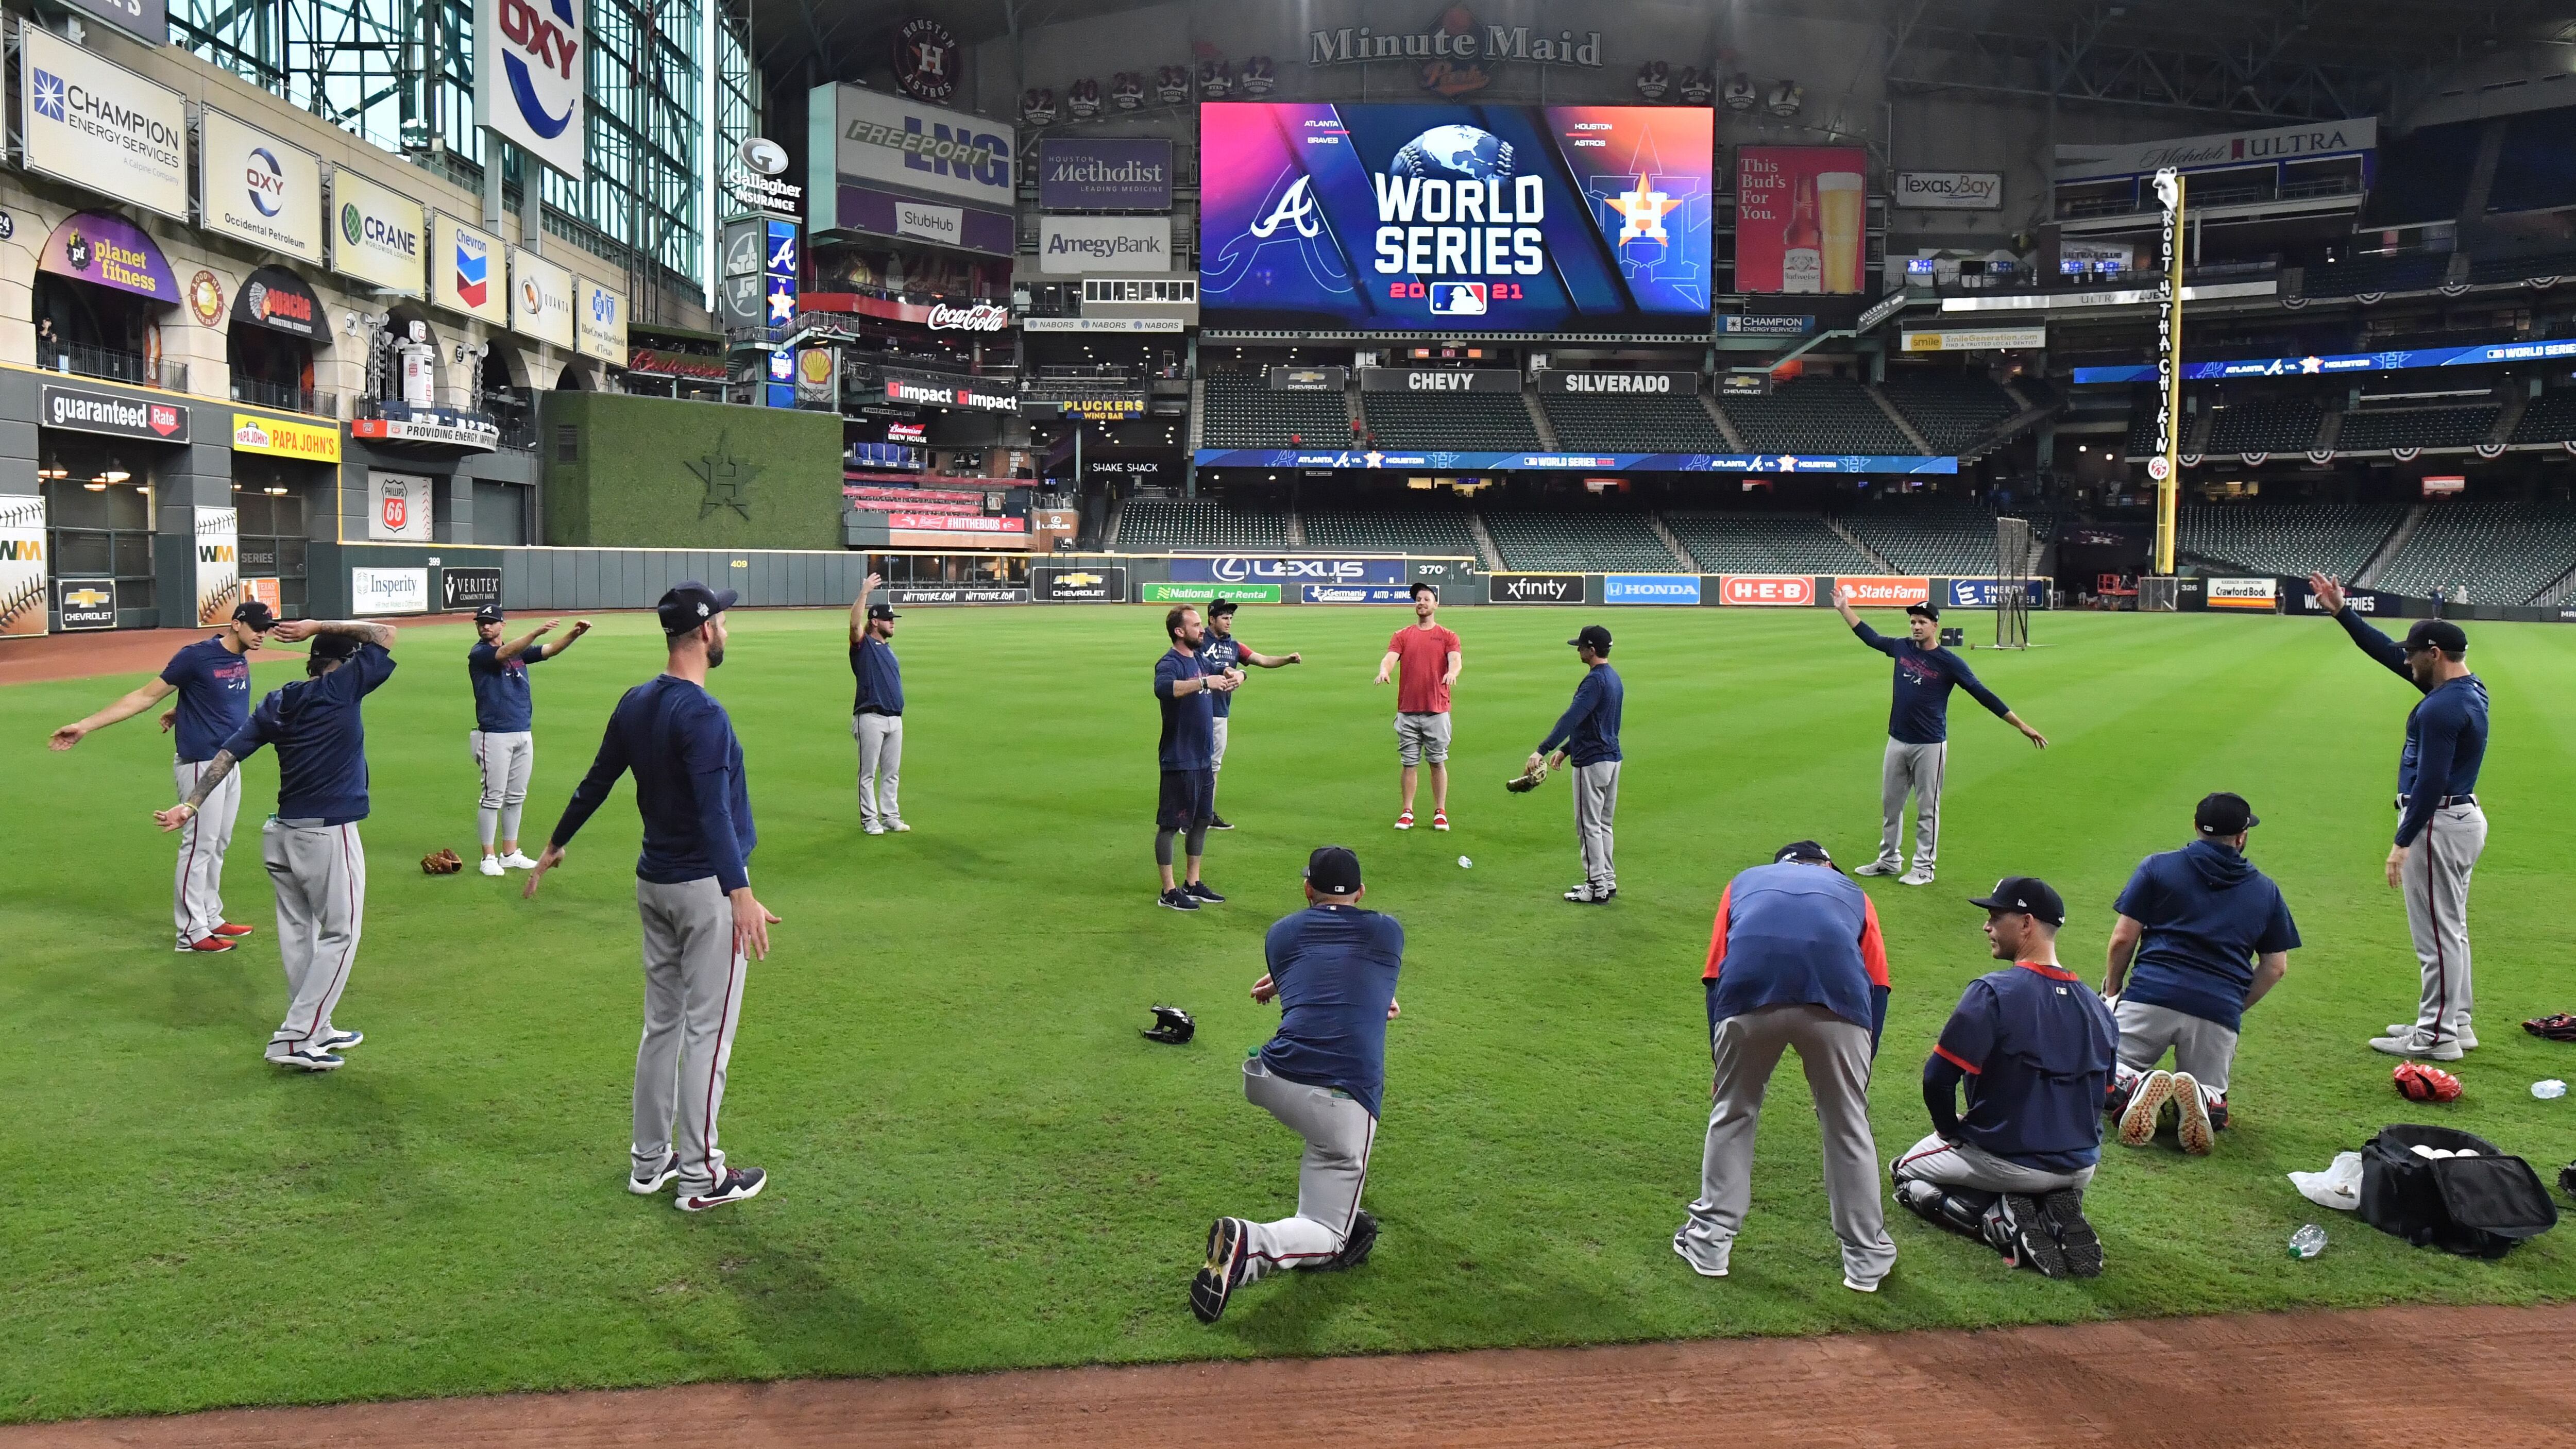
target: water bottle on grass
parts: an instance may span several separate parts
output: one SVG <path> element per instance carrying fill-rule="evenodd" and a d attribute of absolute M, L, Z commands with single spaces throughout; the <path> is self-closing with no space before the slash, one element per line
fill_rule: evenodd
<path fill-rule="evenodd" d="M 2325 1231 L 2318 1225 L 2312 1223 L 2304 1225 L 2289 1238 L 2288 1250 L 2289 1256 L 2294 1259 L 2310 1259 L 2321 1255 L 2326 1246 L 2327 1239 Z"/>

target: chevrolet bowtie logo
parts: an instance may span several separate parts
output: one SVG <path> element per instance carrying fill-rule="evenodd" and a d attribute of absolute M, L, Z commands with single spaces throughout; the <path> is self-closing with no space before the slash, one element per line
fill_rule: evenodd
<path fill-rule="evenodd" d="M 1069 573 L 1058 576 L 1059 585 L 1071 587 L 1085 587 L 1097 585 L 1105 581 L 1102 576 L 1088 573 Z"/>
<path fill-rule="evenodd" d="M 61 599 L 65 607 L 83 609 L 93 609 L 105 606 L 111 602 L 111 595 L 88 587 L 66 591 Z"/>

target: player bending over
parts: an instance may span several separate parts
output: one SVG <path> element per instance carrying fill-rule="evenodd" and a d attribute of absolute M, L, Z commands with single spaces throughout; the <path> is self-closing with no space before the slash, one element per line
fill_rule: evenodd
<path fill-rule="evenodd" d="M 205 774 L 214 755 L 249 720 L 250 654 L 277 621 L 264 601 L 244 600 L 236 605 L 223 631 L 177 650 L 158 677 L 97 712 L 53 731 L 48 748 L 67 752 L 90 732 L 141 713 L 176 691 L 177 703 L 160 717 L 164 733 L 176 728 L 175 789 L 183 799 Z M 192 813 L 178 843 L 173 903 L 178 951 L 222 952 L 255 930 L 251 925 L 227 922 L 222 915 L 221 877 L 238 810 L 240 790 L 238 776 L 221 781 L 205 798 L 203 814 Z"/>
<path fill-rule="evenodd" d="M 1713 1062 L 1713 1106 L 1704 1146 L 1702 1190 L 1672 1242 L 1675 1252 L 1703 1277 L 1727 1276 L 1732 1246 L 1748 1209 L 1756 1128 L 1767 1085 L 1785 1049 L 1799 1054 L 1818 1118 L 1832 1223 L 1841 1245 L 1844 1287 L 1871 1294 L 1892 1267 L 1896 1250 L 1885 1229 L 1866 1095 L 1890 989 L 1885 952 L 1874 905 L 1815 841 L 1798 841 L 1776 851 L 1773 863 L 1739 872 L 1722 892 L 1704 973 Z"/>
<path fill-rule="evenodd" d="M 357 824 L 370 813 L 362 701 L 394 673 L 395 628 L 380 623 L 290 621 L 276 625 L 272 635 L 285 643 L 311 639 L 305 678 L 272 692 L 215 755 L 181 803 L 155 815 L 164 832 L 179 829 L 263 744 L 276 747 L 279 764 L 278 806 L 263 827 L 263 857 L 274 888 L 281 959 L 290 997 L 288 1011 L 263 1054 L 272 1063 L 304 1071 L 331 1071 L 345 1064 L 340 1053 L 363 1042 L 363 1032 L 335 1029 L 331 1016 L 346 987 L 362 931 L 367 867 Z"/>
<path fill-rule="evenodd" d="M 1840 616 L 1865 645 L 1894 658 L 1893 687 L 1888 739 L 1882 769 L 1882 832 L 1878 857 L 1856 871 L 1865 876 L 1898 875 L 1902 885 L 1928 885 L 1934 882 L 1940 823 L 1940 799 L 1946 768 L 1946 711 L 1953 686 L 1966 688 L 1972 697 L 2043 750 L 2049 742 L 1977 679 L 1960 656 L 1939 643 L 1938 607 L 1928 602 L 1907 606 L 1909 637 L 1890 641 L 1864 624 L 1851 606 L 1852 590 L 1840 586 L 1833 603 Z M 1916 806 L 1915 858 L 1909 871 L 1903 852 L 1903 817 L 1909 791 Z"/>
<path fill-rule="evenodd" d="M 1399 1014 L 1396 992 L 1404 944 L 1404 931 L 1393 917 L 1359 908 L 1364 886 L 1355 852 L 1327 845 L 1312 852 L 1303 875 L 1308 908 L 1276 921 L 1265 938 L 1266 972 L 1250 988 L 1253 1001 L 1281 1003 L 1280 1030 L 1243 1067 L 1245 1096 L 1305 1139 L 1296 1215 L 1264 1224 L 1223 1216 L 1208 1231 L 1206 1261 L 1190 1286 L 1190 1307 L 1203 1324 L 1219 1319 L 1234 1291 L 1277 1270 L 1350 1268 L 1367 1260 L 1377 1236 L 1377 1223 L 1359 1207 L 1382 1103 L 1386 1024 Z"/>
<path fill-rule="evenodd" d="M 898 794 L 903 741 L 904 700 L 899 662 L 891 643 L 898 617 L 890 604 L 867 604 L 883 579 L 872 571 L 851 608 L 849 624 L 849 663 L 856 682 L 852 731 L 858 754 L 857 790 L 864 834 L 904 833 L 912 829 L 901 817 Z"/>
<path fill-rule="evenodd" d="M 2278 886 L 2244 858 L 2250 829 L 2261 822 L 2241 796 L 2223 792 L 2204 796 L 2195 811 L 2197 838 L 2181 849 L 2144 859 L 2115 903 L 2117 915 L 2108 948 L 2102 994 L 2115 1000 L 2120 1059 L 2105 1111 L 2118 1118 L 2122 1145 L 2139 1148 L 2151 1143 L 2167 1106 L 2175 1113 L 2177 1142 L 2187 1154 L 2206 1155 L 2228 1120 L 2226 1094 L 2243 1015 L 2287 973 L 2287 953 L 2302 943 Z M 2170 1073 L 2158 1067 L 2170 1047 L 2176 1067 Z"/>
<path fill-rule="evenodd" d="M 477 726 L 468 737 L 482 780 L 477 822 L 481 851 L 480 874 L 501 877 L 506 868 L 530 869 L 537 863 L 519 851 L 519 824 L 533 765 L 532 704 L 527 669 L 559 656 L 593 627 L 587 619 L 576 621 L 567 637 L 548 645 L 539 641 L 562 624 L 553 619 L 515 640 L 504 639 L 505 612 L 497 605 L 485 605 L 473 615 L 479 642 L 468 653 L 469 682 L 474 694 Z"/>
<path fill-rule="evenodd" d="M 695 1212 L 757 1196 L 767 1184 L 764 1169 L 727 1165 L 717 1128 L 750 959 L 766 959 L 769 925 L 780 922 L 753 896 L 747 862 L 757 843 L 742 749 L 725 710 L 704 687 L 708 674 L 725 660 L 725 614 L 738 595 L 686 580 L 661 596 L 656 605 L 668 652 L 666 671 L 626 692 L 613 712 L 594 763 L 577 786 L 522 894 L 530 900 L 621 775 L 632 771 L 643 836 L 635 883 L 643 940 L 645 1011 L 633 1085 L 630 1193 L 647 1197 L 678 1178 L 677 1209 Z"/>
<path fill-rule="evenodd" d="M 1283 656 L 1271 656 L 1251 650 L 1231 633 L 1238 605 L 1234 599 L 1220 599 L 1212 603 L 1207 613 L 1208 633 L 1199 653 L 1207 667 L 1219 673 L 1240 672 L 1240 665 L 1272 669 L 1302 663 L 1302 654 L 1293 652 Z M 1211 756 L 1211 830 L 1230 830 L 1234 827 L 1213 809 L 1215 782 L 1220 780 L 1227 744 L 1232 692 L 1222 692 L 1215 695 Z"/>
<path fill-rule="evenodd" d="M 2472 872 L 2487 839 L 2488 822 L 2474 792 L 2489 737 L 2488 695 L 2484 683 L 2463 662 L 2468 642 L 2459 625 L 2443 620 L 2416 620 L 2401 645 L 2388 639 L 2352 609 L 2338 580 L 2312 575 L 2310 588 L 2363 652 L 2413 685 L 2424 696 L 2409 713 L 2399 769 L 2396 807 L 2401 815 L 2384 871 L 2389 886 L 2402 889 L 2422 983 L 2416 1022 L 2392 1024 L 2388 1036 L 2370 1039 L 2369 1046 L 2385 1053 L 2453 1061 L 2478 1045 L 2471 1024 L 2473 990 L 2467 908 Z"/>
<path fill-rule="evenodd" d="M 1925 1064 L 1922 1090 L 1935 1130 L 1890 1166 L 1899 1203 L 1940 1227 L 1983 1241 L 2001 1252 L 2008 1266 L 2029 1266 L 2049 1278 L 2098 1276 L 2104 1267 L 2101 1239 L 2082 1214 L 2082 1194 L 2097 1170 L 2102 1131 L 2098 1096 L 2112 1075 L 2118 1034 L 2108 1007 L 2056 957 L 2055 936 L 2065 917 L 2062 897 L 2042 880 L 2010 876 L 1973 904 L 1987 908 L 1986 933 L 1992 958 L 2015 963 L 1970 982 Z M 1966 1082 L 1965 1117 L 1955 1111 L 1958 1088 Z"/>
<path fill-rule="evenodd" d="M 1214 783 L 1212 765 L 1213 699 L 1236 688 L 1244 677 L 1239 669 L 1210 673 L 1202 652 L 1204 626 L 1196 608 L 1181 605 L 1167 612 L 1166 625 L 1170 647 L 1157 663 L 1152 688 L 1161 708 L 1161 731 L 1158 746 L 1160 777 L 1155 854 L 1162 884 L 1157 904 L 1175 910 L 1196 911 L 1202 902 L 1221 903 L 1226 899 L 1200 880 L 1205 839 L 1211 820 Z M 1182 883 L 1175 884 L 1173 846 L 1175 834 L 1185 834 L 1186 874 Z"/>
<path fill-rule="evenodd" d="M 1401 808 L 1395 829 L 1413 829 L 1418 767 L 1428 762 L 1434 800 L 1433 829 L 1446 832 L 1450 827 L 1445 811 L 1448 776 L 1446 766 L 1451 744 L 1451 690 L 1464 665 L 1457 634 L 1436 623 L 1437 591 L 1431 584 L 1417 582 L 1410 587 L 1417 623 L 1395 631 L 1373 683 L 1382 685 L 1401 667 L 1395 728 L 1399 741 Z"/>
<path fill-rule="evenodd" d="M 1536 771 L 1552 750 L 1559 766 L 1570 758 L 1575 768 L 1572 788 L 1578 844 L 1586 881 L 1564 893 L 1565 901 L 1581 903 L 1605 903 L 1617 895 L 1613 832 L 1622 755 L 1618 741 L 1625 694 L 1622 679 L 1607 661 L 1613 638 L 1604 626 L 1587 625 L 1569 642 L 1586 671 L 1568 708 L 1525 764 L 1525 773 Z"/>

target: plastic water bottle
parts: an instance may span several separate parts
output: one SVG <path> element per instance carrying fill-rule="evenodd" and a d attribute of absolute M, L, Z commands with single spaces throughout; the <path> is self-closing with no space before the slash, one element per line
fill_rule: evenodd
<path fill-rule="evenodd" d="M 2549 1100 L 2562 1098 L 2567 1095 L 2568 1087 L 2565 1081 L 2558 1079 L 2545 1079 L 2534 1083 L 2531 1089 L 2532 1094 L 2536 1099 Z"/>
<path fill-rule="evenodd" d="M 2305 1224 L 2290 1237 L 2288 1247 L 2289 1256 L 2294 1259 L 2310 1259 L 2321 1255 L 2326 1246 L 2327 1238 L 2325 1231 L 2317 1224 Z"/>

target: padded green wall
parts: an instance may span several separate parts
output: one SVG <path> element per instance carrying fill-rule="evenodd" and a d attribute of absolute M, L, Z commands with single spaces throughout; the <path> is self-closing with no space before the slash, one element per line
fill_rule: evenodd
<path fill-rule="evenodd" d="M 594 547 L 840 549 L 842 425 L 833 414 L 561 390 L 542 395 L 545 544 Z"/>

